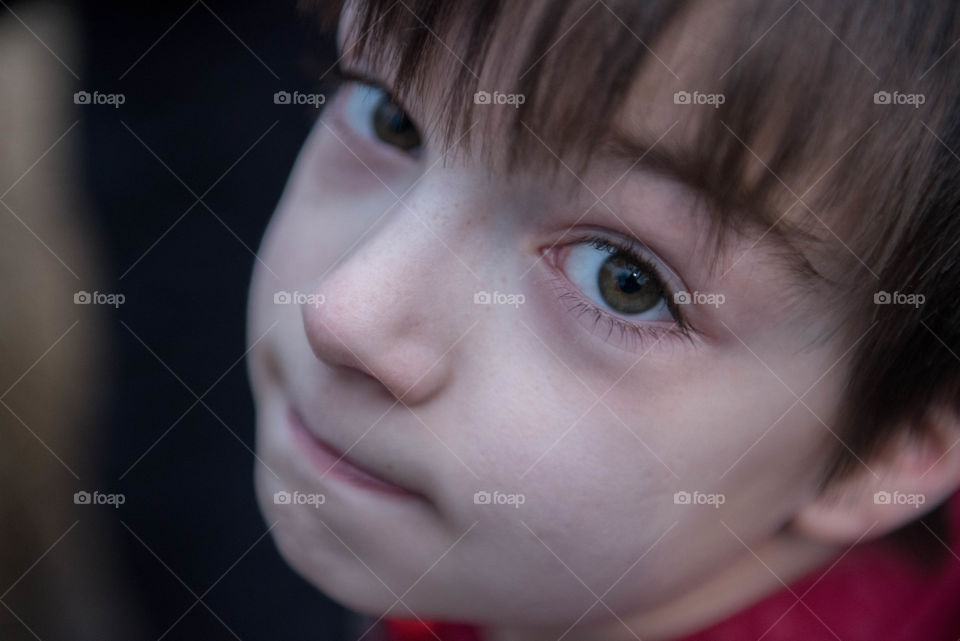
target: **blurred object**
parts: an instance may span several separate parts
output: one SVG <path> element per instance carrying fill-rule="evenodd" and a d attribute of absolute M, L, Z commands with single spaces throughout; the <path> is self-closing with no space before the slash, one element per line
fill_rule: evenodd
<path fill-rule="evenodd" d="M 134 608 L 119 584 L 99 512 L 80 513 L 72 499 L 79 486 L 97 487 L 94 459 L 104 437 L 96 422 L 107 377 L 104 352 L 104 317 L 94 308 L 74 304 L 82 282 L 96 281 L 97 251 L 77 182 L 76 149 L 79 138 L 71 111 L 72 77 L 44 45 L 53 42 L 60 54 L 75 59 L 77 25 L 71 13 L 53 2 L 19 4 L 0 12 L 0 223 L 0 602 L 0 637 L 5 641 L 39 638 L 85 640 L 133 637 Z"/>

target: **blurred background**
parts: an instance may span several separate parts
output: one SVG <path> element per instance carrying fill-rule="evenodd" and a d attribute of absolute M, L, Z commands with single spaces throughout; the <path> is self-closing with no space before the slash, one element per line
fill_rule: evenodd
<path fill-rule="evenodd" d="M 299 15 L 294 2 L 70 2 L 0 2 L 0 477 L 0 640 L 53 640 L 338 639 L 345 634 L 343 612 L 290 571 L 277 554 L 253 498 L 253 411 L 243 359 L 246 291 L 259 240 L 317 110 L 274 102 L 276 91 L 314 91 L 332 47 L 313 19 Z"/>

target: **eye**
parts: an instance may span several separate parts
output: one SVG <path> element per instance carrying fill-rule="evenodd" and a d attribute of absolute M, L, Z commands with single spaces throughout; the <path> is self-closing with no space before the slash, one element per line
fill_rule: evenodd
<path fill-rule="evenodd" d="M 635 320 L 654 321 L 673 321 L 674 317 L 669 300 L 669 292 L 659 272 L 652 264 L 652 260 L 639 256 L 637 251 L 601 238 L 595 238 L 571 246 L 567 250 L 562 268 L 568 279 L 581 290 L 584 295 L 606 311 Z"/>
<path fill-rule="evenodd" d="M 419 131 L 403 109 L 390 94 L 378 87 L 354 81 L 349 87 L 345 111 L 347 121 L 356 131 L 383 144 L 391 146 L 408 154 L 414 155 L 418 152 L 422 142 Z"/>

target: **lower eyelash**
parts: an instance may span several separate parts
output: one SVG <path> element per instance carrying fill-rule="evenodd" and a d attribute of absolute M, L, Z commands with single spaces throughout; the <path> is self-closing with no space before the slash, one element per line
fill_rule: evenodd
<path fill-rule="evenodd" d="M 603 324 L 607 326 L 607 333 L 605 340 L 609 342 L 614 332 L 618 332 L 620 341 L 627 343 L 630 350 L 638 350 L 649 344 L 650 348 L 666 337 L 680 339 L 693 343 L 693 332 L 689 325 L 680 320 L 676 320 L 668 327 L 657 327 L 650 325 L 637 325 L 618 318 L 584 299 L 582 295 L 572 292 L 564 278 L 554 275 L 551 278 L 552 285 L 561 301 L 569 302 L 564 306 L 578 318 L 586 314 L 593 316 L 593 328 L 595 329 Z"/>
<path fill-rule="evenodd" d="M 613 254 L 621 253 L 635 263 L 644 267 L 655 276 L 660 285 L 663 298 L 669 310 L 679 326 L 690 330 L 684 319 L 683 315 L 674 302 L 674 292 L 662 274 L 661 270 L 654 264 L 642 256 L 638 252 L 632 245 L 597 235 L 582 238 L 577 242 L 591 245 L 596 249 Z"/>

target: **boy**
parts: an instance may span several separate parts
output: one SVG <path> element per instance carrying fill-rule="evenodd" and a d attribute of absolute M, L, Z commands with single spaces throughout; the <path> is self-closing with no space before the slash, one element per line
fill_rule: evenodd
<path fill-rule="evenodd" d="M 466 622 L 487 641 L 716 638 L 957 638 L 957 561 L 943 507 L 960 486 L 960 305 L 960 173 L 959 10 L 946 3 L 519 1 L 366 0 L 321 10 L 339 17 L 340 85 L 306 144 L 266 237 L 253 281 L 250 306 L 251 375 L 258 407 L 258 494 L 282 554 L 311 582 L 350 608 L 377 617 Z M 918 575 L 891 563 L 900 553 L 888 543 L 919 537 Z M 814 609 L 803 597 L 818 586 L 832 588 Z M 914 611 L 895 610 L 908 597 L 922 597 Z M 463 630 L 428 630 L 429 639 Z"/>

